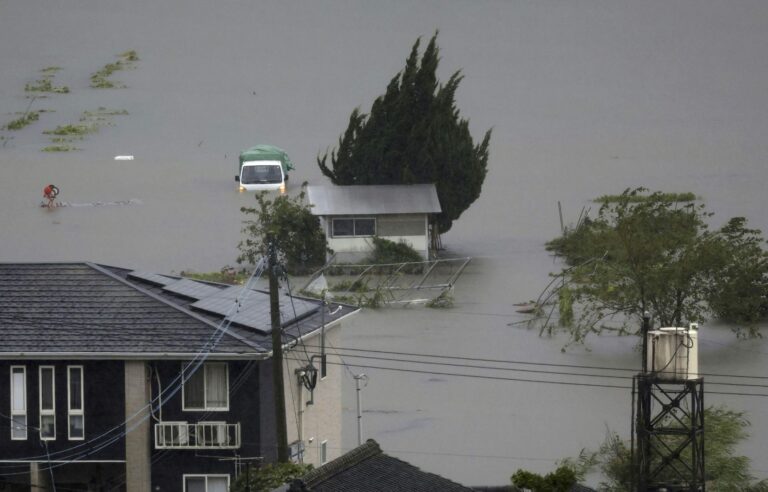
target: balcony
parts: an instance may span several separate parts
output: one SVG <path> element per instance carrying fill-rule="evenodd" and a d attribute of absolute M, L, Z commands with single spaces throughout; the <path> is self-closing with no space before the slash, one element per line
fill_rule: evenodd
<path fill-rule="evenodd" d="M 200 422 L 196 423 L 180 422 L 160 422 L 155 425 L 155 449 L 239 449 L 241 444 L 240 423 L 228 424 L 224 422 Z"/>

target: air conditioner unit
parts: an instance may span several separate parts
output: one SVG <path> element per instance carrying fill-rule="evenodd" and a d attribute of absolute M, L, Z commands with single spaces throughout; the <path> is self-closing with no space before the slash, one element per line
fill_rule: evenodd
<path fill-rule="evenodd" d="M 657 330 L 649 331 L 647 343 L 648 350 L 647 357 L 647 366 L 649 371 L 660 379 L 673 381 L 678 380 L 695 379 L 699 378 L 698 369 L 698 324 L 692 323 L 689 328 L 675 327 L 667 327 Z"/>

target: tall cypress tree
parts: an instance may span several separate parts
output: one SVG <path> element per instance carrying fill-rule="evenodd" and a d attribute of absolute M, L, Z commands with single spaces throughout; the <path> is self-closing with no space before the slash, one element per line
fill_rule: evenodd
<path fill-rule="evenodd" d="M 491 130 L 487 131 L 480 143 L 475 144 L 470 133 L 468 120 L 461 118 L 455 103 L 455 94 L 462 79 L 461 71 L 455 72 L 444 85 L 439 84 L 436 73 L 439 62 L 439 48 L 434 34 L 419 60 L 420 38 L 415 42 L 403 70 L 390 81 L 384 94 L 374 101 L 369 114 L 361 113 L 357 108 L 352 111 L 346 131 L 339 139 L 338 147 L 330 153 L 330 166 L 327 152 L 317 159 L 321 171 L 336 185 L 371 184 L 406 184 L 435 183 L 443 212 L 432 220 L 437 234 L 447 232 L 454 222 L 479 196 L 487 171 L 488 152 Z"/>

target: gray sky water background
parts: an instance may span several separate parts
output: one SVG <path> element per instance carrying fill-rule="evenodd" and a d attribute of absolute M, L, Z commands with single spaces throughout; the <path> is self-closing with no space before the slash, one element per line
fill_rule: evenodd
<path fill-rule="evenodd" d="M 396 351 L 632 368 L 640 364 L 631 339 L 606 339 L 560 354 L 561 340 L 538 338 L 536 332 L 506 325 L 520 319 L 512 304 L 535 297 L 556 268 L 542 244 L 559 232 L 558 200 L 571 223 L 595 196 L 637 186 L 696 193 L 715 214 L 713 226 L 732 216 L 746 216 L 752 226 L 768 231 L 766 210 L 768 103 L 768 3 L 760 1 L 420 1 L 234 1 L 0 0 L 0 124 L 29 107 L 23 85 L 38 78 L 43 67 L 60 66 L 53 84 L 70 86 L 71 92 L 33 101 L 31 109 L 49 109 L 33 124 L 0 140 L 0 261 L 86 260 L 161 272 L 218 269 L 235 261 L 241 218 L 239 207 L 254 203 L 251 195 L 235 193 L 236 153 L 259 142 L 285 147 L 297 166 L 290 185 L 324 183 L 314 158 L 336 143 L 354 106 L 366 111 L 403 64 L 415 39 L 440 29 L 441 79 L 462 68 L 464 76 L 456 101 L 476 137 L 493 127 L 489 173 L 481 196 L 443 239 L 450 254 L 475 257 L 457 287 L 455 308 L 439 311 L 418 309 L 366 311 L 345 327 L 344 346 Z M 629 433 L 629 391 L 372 370 L 364 396 L 366 436 L 377 438 L 387 452 L 464 484 L 502 484 L 518 467 L 547 472 L 556 460 L 599 445 L 607 427 Z M 703 326 L 701 366 L 710 373 L 766 375 L 768 342 L 738 343 L 724 326 Z M 77 121 L 82 112 L 100 107 L 129 111 L 76 145 L 84 150 L 66 153 L 40 152 L 49 143 L 42 131 Z M 710 395 L 706 400 L 749 412 L 752 437 L 743 447 L 759 476 L 767 476 L 768 408 L 765 398 Z M 89 76 L 130 48 L 140 55 L 135 69 L 113 74 L 127 89 L 88 89 Z M 59 185 L 62 200 L 78 203 L 137 199 L 140 205 L 41 209 L 37 206 L 48 181 Z M 354 446 L 354 394 L 346 397 L 344 449 Z M 504 378 L 543 378 L 505 370 Z M 114 155 L 135 154 L 134 161 L 114 161 Z M 449 373 L 451 368 L 418 367 Z"/>

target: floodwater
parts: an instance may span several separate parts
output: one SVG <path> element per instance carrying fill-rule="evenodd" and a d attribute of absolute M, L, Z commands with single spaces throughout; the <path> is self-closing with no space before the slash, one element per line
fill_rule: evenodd
<path fill-rule="evenodd" d="M 207 271 L 234 264 L 243 205 L 254 204 L 252 195 L 235 193 L 236 153 L 256 142 L 283 146 L 297 165 L 290 182 L 324 183 L 314 158 L 336 143 L 354 106 L 366 110 L 402 65 L 415 38 L 439 31 L 442 80 L 460 67 L 465 75 L 456 99 L 476 138 L 493 126 L 489 173 L 481 197 L 443 238 L 449 254 L 475 257 L 456 288 L 452 310 L 396 309 L 364 312 L 345 328 L 343 347 L 475 358 L 635 368 L 640 364 L 633 340 L 606 338 L 561 354 L 563 340 L 546 338 L 513 323 L 521 319 L 512 304 L 535 297 L 556 267 L 542 245 L 559 231 L 557 201 L 562 203 L 566 222 L 573 221 L 593 197 L 637 186 L 697 193 L 714 213 L 714 226 L 733 216 L 746 216 L 754 227 L 768 230 L 766 210 L 768 103 L 764 91 L 768 73 L 768 3 L 761 1 L 467 1 L 233 1 L 7 0 L 0 2 L 0 116 L 3 124 L 28 109 L 49 111 L 25 129 L 0 135 L 0 261 L 85 260 L 161 272 L 188 270 Z M 630 392 L 617 389 L 514 381 L 509 379 L 549 379 L 627 385 L 627 380 L 583 378 L 345 358 L 350 363 L 425 370 L 435 374 L 352 368 L 370 377 L 362 392 L 365 437 L 374 437 L 390 454 L 467 485 L 503 484 L 518 467 L 548 472 L 558 460 L 600 444 L 607 428 L 629 433 Z M 718 374 L 767 375 L 768 342 L 737 342 L 725 326 L 703 326 L 701 371 Z M 765 444 L 768 440 L 768 406 L 765 398 L 707 394 L 707 403 L 725 403 L 750 415 L 752 438 L 739 449 L 753 460 L 754 474 L 766 478 Z M 83 150 L 58 154 L 39 151 L 50 143 L 42 131 L 77 121 L 84 110 L 127 110 L 76 145 Z M 130 48 L 140 55 L 135 68 L 113 74 L 127 89 L 88 89 L 89 76 Z M 39 69 L 61 66 L 52 82 L 72 91 L 29 101 L 23 87 L 40 77 Z M 42 188 L 51 181 L 61 189 L 60 200 L 80 204 L 130 201 L 130 205 L 39 209 Z M 345 449 L 355 445 L 354 380 L 345 379 Z M 445 373 L 492 375 L 506 380 L 457 377 Z M 115 161 L 116 155 L 135 155 L 133 161 Z M 707 391 L 730 391 L 708 382 Z"/>

